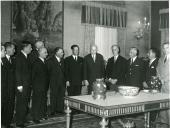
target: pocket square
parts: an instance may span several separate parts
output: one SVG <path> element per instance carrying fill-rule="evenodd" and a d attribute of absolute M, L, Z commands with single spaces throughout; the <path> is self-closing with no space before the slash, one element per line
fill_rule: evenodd
<path fill-rule="evenodd" d="M 151 66 L 151 68 L 154 68 L 154 66 Z"/>
<path fill-rule="evenodd" d="M 138 66 L 140 65 L 136 65 L 134 66 Z"/>

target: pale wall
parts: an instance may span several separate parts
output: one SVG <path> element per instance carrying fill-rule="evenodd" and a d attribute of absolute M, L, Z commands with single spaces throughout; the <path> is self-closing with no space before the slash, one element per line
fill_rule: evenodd
<path fill-rule="evenodd" d="M 145 1 L 126 1 L 126 8 L 128 13 L 127 26 L 127 30 L 125 48 L 126 46 L 125 53 L 126 57 L 128 57 L 129 52 L 129 48 L 132 47 L 136 47 L 138 48 L 140 52 L 140 56 L 146 56 L 146 54 L 150 46 L 150 32 L 149 35 L 144 35 L 146 36 L 142 39 L 141 40 L 137 40 L 134 36 L 136 30 L 137 24 L 138 26 L 137 21 L 145 17 L 149 17 L 150 19 L 151 12 L 150 14 L 151 9 L 150 4 L 152 3 Z"/>
<path fill-rule="evenodd" d="M 140 52 L 140 56 L 146 56 L 146 53 L 150 46 L 150 36 L 144 38 L 139 41 L 137 41 L 134 37 L 134 33 L 136 30 L 137 21 L 141 18 L 143 18 L 146 16 L 150 17 L 150 2 L 144 2 L 146 1 L 138 2 L 127 2 L 126 0 L 126 7 L 128 14 L 127 24 L 126 37 L 125 44 L 120 44 L 123 45 L 122 52 L 124 56 L 128 57 L 129 48 L 133 46 L 135 46 L 139 48 Z M 74 2 L 69 1 L 65 2 L 64 3 L 64 47 L 66 54 L 66 56 L 70 54 L 71 54 L 70 46 L 75 43 L 79 45 L 81 49 L 80 50 L 80 55 L 83 55 L 82 50 L 84 48 L 84 44 L 83 37 L 84 39 L 83 32 L 83 28 L 81 24 L 81 2 Z"/>
<path fill-rule="evenodd" d="M 71 45 L 76 44 L 78 44 L 80 47 L 80 55 L 84 55 L 83 54 L 82 52 L 84 47 L 83 38 L 83 26 L 81 24 L 81 2 L 75 2 L 68 1 L 64 2 L 64 44 L 63 44 L 65 52 L 65 56 L 67 56 L 71 54 L 71 48 L 70 50 Z"/>
<path fill-rule="evenodd" d="M 84 50 L 84 29 L 82 25 L 81 24 L 81 4 L 80 0 L 79 2 L 66 1 L 65 3 L 64 1 L 64 34 L 63 45 L 65 52 L 66 56 L 70 55 L 71 51 L 70 46 L 73 44 L 78 44 L 80 47 L 80 55 L 83 55 Z M 122 52 L 124 56 L 128 57 L 129 48 L 132 46 L 135 46 L 139 48 L 141 56 L 145 56 L 148 49 L 150 45 L 150 37 L 148 37 L 139 41 L 137 41 L 134 37 L 134 33 L 136 29 L 136 25 L 138 20 L 148 15 L 150 15 L 150 2 L 142 1 L 144 2 L 130 2 L 126 1 L 126 7 L 128 14 L 127 28 L 125 42 L 122 47 Z M 10 2 L 1 2 L 1 34 L 2 34 L 1 38 L 1 42 L 10 41 L 10 32 L 11 14 L 10 16 L 11 10 Z"/>
<path fill-rule="evenodd" d="M 7 1 L 3 2 L 1 2 L 1 42 L 4 42 L 2 43 L 10 41 L 11 27 L 11 2 Z"/>

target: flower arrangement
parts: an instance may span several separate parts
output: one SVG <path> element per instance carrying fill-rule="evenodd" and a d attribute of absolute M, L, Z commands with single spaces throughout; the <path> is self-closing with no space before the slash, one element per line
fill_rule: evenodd
<path fill-rule="evenodd" d="M 162 86 L 161 79 L 160 81 L 159 77 L 155 76 L 152 76 L 150 82 L 150 88 L 151 90 L 155 90 L 160 91 Z"/>

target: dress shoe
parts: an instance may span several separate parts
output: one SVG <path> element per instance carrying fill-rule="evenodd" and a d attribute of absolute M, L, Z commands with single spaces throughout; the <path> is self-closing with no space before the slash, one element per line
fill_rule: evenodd
<path fill-rule="evenodd" d="M 23 128 L 27 127 L 23 124 L 19 125 L 16 125 L 16 128 Z"/>
<path fill-rule="evenodd" d="M 40 119 L 41 120 L 43 121 L 46 120 L 49 118 L 46 116 Z"/>
<path fill-rule="evenodd" d="M 39 124 L 40 122 L 40 120 L 34 120 L 32 121 L 36 124 Z"/>
<path fill-rule="evenodd" d="M 64 111 L 57 111 L 56 114 L 59 115 L 64 115 L 65 114 Z"/>
<path fill-rule="evenodd" d="M 56 115 L 56 113 L 52 113 L 48 116 L 51 118 L 55 117 Z"/>

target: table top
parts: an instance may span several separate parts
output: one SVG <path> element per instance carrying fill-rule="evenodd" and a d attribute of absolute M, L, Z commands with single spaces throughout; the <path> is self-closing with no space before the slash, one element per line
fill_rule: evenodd
<path fill-rule="evenodd" d="M 107 92 L 106 94 L 106 98 L 105 100 L 101 99 L 93 99 L 91 95 L 74 96 L 66 97 L 66 99 L 70 100 L 74 100 L 82 102 L 91 104 L 103 107 L 116 106 L 123 105 L 140 103 L 147 102 L 154 102 L 159 101 L 159 102 L 163 100 L 168 100 L 166 101 L 170 100 L 169 94 L 163 93 L 146 93 L 141 91 L 137 96 L 129 97 L 122 96 L 121 94 L 117 92 L 118 93 L 114 92 Z"/>

